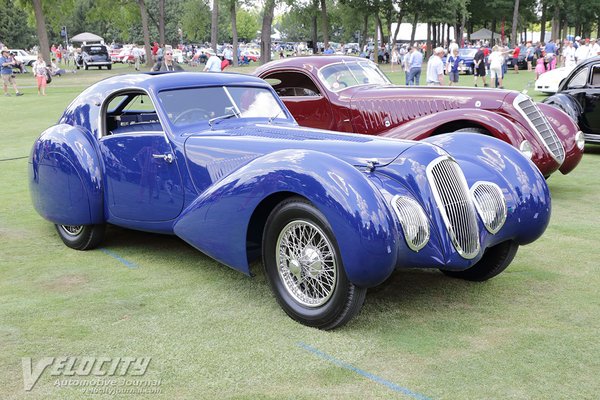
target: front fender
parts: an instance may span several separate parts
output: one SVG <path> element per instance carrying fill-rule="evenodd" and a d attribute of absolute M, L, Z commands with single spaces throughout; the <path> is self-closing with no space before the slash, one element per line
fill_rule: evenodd
<path fill-rule="evenodd" d="M 548 119 L 557 135 L 560 139 L 565 151 L 565 159 L 559 169 L 564 174 L 571 172 L 579 163 L 583 156 L 584 148 L 577 145 L 577 135 L 582 135 L 577 124 L 578 117 L 572 118 L 571 113 L 579 115 L 581 108 L 580 104 L 567 95 L 562 95 L 561 101 L 565 101 L 565 109 L 553 105 L 553 103 L 538 103 L 540 110 Z M 560 94 L 551 97 L 561 96 Z"/>
<path fill-rule="evenodd" d="M 544 177 L 536 166 L 516 149 L 499 140 L 481 135 L 466 133 L 437 136 L 424 140 L 446 150 L 458 163 L 463 171 L 469 187 L 479 181 L 486 181 L 495 183 L 501 188 L 507 202 L 508 214 L 504 227 L 494 236 L 501 237 L 503 241 L 511 239 L 523 245 L 533 242 L 543 234 L 549 222 L 551 213 L 551 202 L 549 190 Z M 491 236 L 489 240 L 498 240 Z M 490 241 L 490 245 L 496 244 Z"/>
<path fill-rule="evenodd" d="M 95 148 L 88 134 L 70 125 L 60 124 L 45 130 L 34 144 L 31 153 L 29 163 L 29 181 L 30 193 L 34 207 L 40 215 L 54 223 L 69 225 L 84 225 L 104 223 L 103 202 L 103 187 L 100 161 Z"/>
<path fill-rule="evenodd" d="M 399 138 L 419 140 L 442 133 L 453 132 L 465 128 L 476 127 L 484 129 L 494 136 L 518 148 L 524 138 L 517 126 L 502 116 L 490 111 L 479 109 L 455 109 L 439 112 L 418 118 L 404 124 L 383 132 L 381 136 L 393 138 Z"/>
<path fill-rule="evenodd" d="M 330 155 L 315 151 L 297 150 L 281 150 L 254 160 L 218 182 L 200 195 L 182 214 L 173 227 L 175 234 L 198 249 L 225 264 L 246 274 L 250 274 L 246 246 L 248 226 L 254 211 L 265 198 L 280 192 L 292 193 L 306 198 L 325 215 L 335 235 L 348 278 L 356 285 L 367 287 L 376 285 L 384 281 L 393 271 L 397 256 L 396 244 L 398 239 L 393 217 L 381 193 L 362 173 L 352 166 Z"/>
<path fill-rule="evenodd" d="M 573 98 L 570 95 L 562 93 L 558 93 L 544 99 L 541 104 L 547 105 L 555 107 L 564 112 L 574 121 L 578 121 L 579 116 L 582 112 L 581 105 Z"/>

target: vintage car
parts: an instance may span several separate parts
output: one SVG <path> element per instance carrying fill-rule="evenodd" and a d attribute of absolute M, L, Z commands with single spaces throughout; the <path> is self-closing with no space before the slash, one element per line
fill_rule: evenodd
<path fill-rule="evenodd" d="M 600 55 L 586 60 L 576 66 L 560 84 L 557 93 L 543 100 L 545 104 L 553 106 L 567 113 L 577 123 L 584 133 L 585 141 L 592 143 L 600 143 Z"/>
<path fill-rule="evenodd" d="M 559 169 L 564 175 L 574 169 L 581 160 L 584 146 L 583 135 L 574 122 L 565 113 L 543 104 L 536 104 L 525 94 L 507 90 L 457 87 L 410 87 L 393 85 L 374 63 L 361 58 L 330 56 L 310 56 L 289 58 L 270 62 L 258 68 L 254 74 L 270 82 L 301 126 L 416 140 L 445 133 L 467 130 L 494 136 L 519 149 L 532 159 L 546 178 Z"/>
<path fill-rule="evenodd" d="M 474 73 L 474 57 L 477 51 L 477 48 L 459 48 L 459 55 L 460 59 L 458 67 L 459 73 L 471 74 L 472 76 Z M 444 65 L 446 65 L 448 54 L 446 54 L 442 59 Z"/>
<path fill-rule="evenodd" d="M 26 50 L 18 49 L 9 49 L 8 51 L 13 55 L 16 60 L 24 65 L 32 67 L 31 66 L 36 62 L 37 58 L 37 55 L 30 54 L 25 51 Z"/>
<path fill-rule="evenodd" d="M 511 262 L 519 246 L 535 241 L 544 231 L 551 215 L 548 185 L 537 168 L 516 149 L 497 139 L 477 134 L 450 134 L 421 141 L 395 140 L 299 127 L 269 84 L 257 78 L 239 74 L 179 72 L 114 76 L 96 83 L 73 100 L 56 124 L 44 131 L 34 144 L 29 165 L 30 192 L 35 209 L 55 226 L 62 241 L 72 249 L 87 250 L 101 243 L 106 223 L 139 230 L 175 235 L 217 261 L 251 276 L 250 263 L 262 256 L 266 276 L 279 303 L 288 315 L 306 325 L 327 329 L 342 325 L 360 310 L 367 289 L 385 282 L 396 268 L 438 268 L 449 276 L 480 282 L 501 273 Z"/>
<path fill-rule="evenodd" d="M 106 46 L 101 44 L 95 44 L 91 45 L 86 45 L 82 46 L 75 59 L 76 68 L 83 68 L 87 70 L 91 67 L 96 67 L 101 70 L 105 66 L 108 70 L 112 69 L 112 61 Z"/>
<path fill-rule="evenodd" d="M 553 94 L 557 92 L 560 84 L 569 74 L 573 68 L 562 67 L 543 72 L 534 83 L 534 90 L 546 94 Z"/>

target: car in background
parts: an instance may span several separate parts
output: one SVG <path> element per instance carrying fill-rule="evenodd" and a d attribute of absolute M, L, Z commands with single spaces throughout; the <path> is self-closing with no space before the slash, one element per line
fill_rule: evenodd
<path fill-rule="evenodd" d="M 503 140 L 528 155 L 546 177 L 558 170 L 565 174 L 573 170 L 582 158 L 584 146 L 583 135 L 574 122 L 565 113 L 543 104 L 537 104 L 527 95 L 510 90 L 457 87 L 394 86 L 374 63 L 362 58 L 338 56 L 306 56 L 272 61 L 258 68 L 254 74 L 270 82 L 300 125 L 309 127 L 416 140 L 457 131 L 476 131 Z"/>
<path fill-rule="evenodd" d="M 252 49 L 246 49 L 240 52 L 240 59 L 243 60 L 245 59 L 248 62 L 258 62 L 260 59 L 260 52 L 256 50 Z"/>
<path fill-rule="evenodd" d="M 600 56 L 596 56 L 585 60 L 579 64 L 561 81 L 555 94 L 543 100 L 545 104 L 555 107 L 567 113 L 577 123 L 584 133 L 585 141 L 592 143 L 600 143 Z"/>
<path fill-rule="evenodd" d="M 555 69 L 544 72 L 539 77 L 535 82 L 534 86 L 534 90 L 542 93 L 549 94 L 553 94 L 557 92 L 560 84 L 569 74 L 573 68 L 561 67 Z"/>
<path fill-rule="evenodd" d="M 24 50 L 20 49 L 9 49 L 8 51 L 12 54 L 13 54 L 16 60 L 20 62 L 24 65 L 32 67 L 33 63 L 37 60 L 37 55 L 34 55 L 29 53 Z"/>
<path fill-rule="evenodd" d="M 469 74 L 474 75 L 474 57 L 477 50 L 476 48 L 459 48 L 459 56 L 461 60 L 458 67 L 459 73 L 463 73 L 469 75 Z M 444 65 L 446 65 L 446 60 L 449 55 L 447 53 L 442 59 Z M 446 71 L 444 68 L 444 74 Z"/>
<path fill-rule="evenodd" d="M 86 71 L 91 67 L 96 67 L 101 70 L 105 66 L 108 70 L 112 69 L 112 61 L 106 46 L 101 44 L 95 44 L 91 45 L 83 45 L 75 60 L 75 63 L 78 69 L 83 67 Z"/>
<path fill-rule="evenodd" d="M 299 127 L 272 88 L 263 80 L 242 74 L 177 72 L 171 73 L 121 75 L 107 78 L 86 89 L 71 102 L 55 125 L 44 131 L 34 144 L 28 166 L 30 192 L 36 212 L 55 225 L 58 234 L 66 246 L 80 251 L 100 245 L 106 223 L 137 230 L 174 235 L 221 263 L 250 276 L 252 261 L 261 259 L 275 299 L 290 317 L 308 326 L 329 330 L 344 324 L 360 311 L 368 289 L 383 283 L 399 268 L 437 268 L 450 277 L 482 282 L 501 273 L 511 263 L 519 247 L 540 238 L 549 223 L 551 204 L 548 186 L 537 168 L 516 149 L 494 138 L 473 134 L 453 134 L 424 141 L 392 140 Z"/>
<path fill-rule="evenodd" d="M 526 54 L 526 46 L 522 45 L 518 47 L 520 47 L 520 51 L 516 61 L 519 70 L 523 70 L 526 71 L 528 67 L 527 65 Z M 508 69 L 514 69 L 515 60 L 513 56 L 509 55 L 506 59 L 506 64 Z"/>

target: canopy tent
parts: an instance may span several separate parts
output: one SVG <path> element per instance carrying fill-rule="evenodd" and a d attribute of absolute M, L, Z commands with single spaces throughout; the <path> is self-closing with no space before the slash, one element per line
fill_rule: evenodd
<path fill-rule="evenodd" d="M 87 32 L 77 34 L 70 39 L 71 42 L 104 42 L 103 38 L 95 34 Z"/>
<path fill-rule="evenodd" d="M 494 37 L 495 38 L 500 38 L 502 34 L 496 33 L 494 33 L 487 29 L 483 28 L 471 34 L 470 37 L 471 40 L 491 40 L 492 38 L 492 33 Z"/>

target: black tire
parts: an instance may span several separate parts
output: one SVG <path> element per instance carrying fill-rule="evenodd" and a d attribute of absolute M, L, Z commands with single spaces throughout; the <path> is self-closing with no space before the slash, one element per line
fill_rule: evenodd
<path fill-rule="evenodd" d="M 88 70 L 88 66 L 85 62 L 84 64 L 84 69 L 87 70 Z"/>
<path fill-rule="evenodd" d="M 293 319 L 305 325 L 325 330 L 333 329 L 345 324 L 359 312 L 363 304 L 367 289 L 360 288 L 351 283 L 346 276 L 337 244 L 331 228 L 324 215 L 303 198 L 293 197 L 282 202 L 274 208 L 267 220 L 262 241 L 263 263 L 268 281 L 275 296 L 282 309 Z M 281 255 L 287 258 L 281 262 L 281 267 L 277 260 Z"/>
<path fill-rule="evenodd" d="M 108 65 L 107 67 L 109 71 L 110 70 L 112 69 L 112 65 Z"/>
<path fill-rule="evenodd" d="M 485 281 L 503 272 L 510 264 L 516 255 L 519 245 L 513 241 L 506 241 L 487 249 L 481 260 L 469 269 L 462 271 L 452 271 L 442 270 L 443 273 L 451 277 L 472 281 Z"/>
<path fill-rule="evenodd" d="M 73 249 L 80 250 L 88 250 L 97 247 L 102 241 L 104 237 L 105 225 L 101 224 L 97 225 L 93 225 L 73 226 L 56 224 L 55 226 L 58 233 L 65 245 Z"/>

